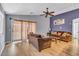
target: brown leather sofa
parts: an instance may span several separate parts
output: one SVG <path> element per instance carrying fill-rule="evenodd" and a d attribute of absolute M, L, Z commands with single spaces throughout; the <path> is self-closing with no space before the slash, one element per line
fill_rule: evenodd
<path fill-rule="evenodd" d="M 72 33 L 71 32 L 59 31 L 56 31 L 46 34 L 53 37 L 51 38 L 53 38 L 63 41 L 68 42 L 72 40 Z"/>
<path fill-rule="evenodd" d="M 43 38 L 41 35 L 37 34 L 31 33 L 29 34 L 28 35 L 29 43 L 30 43 L 37 49 L 39 50 L 37 51 L 40 51 L 46 48 L 50 48 L 51 46 L 51 38 Z"/>

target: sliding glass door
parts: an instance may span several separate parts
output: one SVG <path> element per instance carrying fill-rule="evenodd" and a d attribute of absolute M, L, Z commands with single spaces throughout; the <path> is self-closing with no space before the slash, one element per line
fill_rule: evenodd
<path fill-rule="evenodd" d="M 29 22 L 28 25 L 28 33 L 31 32 L 35 33 L 36 31 L 36 23 Z"/>
<path fill-rule="evenodd" d="M 13 26 L 12 37 L 13 35 L 12 41 L 18 41 L 22 40 L 23 41 L 27 40 L 27 34 L 29 34 L 31 32 L 35 33 L 36 31 L 36 23 L 35 22 L 23 21 L 14 21 Z"/>
<path fill-rule="evenodd" d="M 14 42 L 15 41 L 21 40 L 21 22 L 19 21 L 14 21 L 13 28 L 13 33 L 12 31 L 13 37 L 12 36 Z"/>

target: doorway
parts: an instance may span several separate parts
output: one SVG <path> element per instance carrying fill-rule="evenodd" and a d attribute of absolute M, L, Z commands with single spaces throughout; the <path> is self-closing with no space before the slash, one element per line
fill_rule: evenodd
<path fill-rule="evenodd" d="M 77 53 L 78 48 L 79 44 L 79 18 L 75 19 L 74 19 L 72 23 L 72 27 L 73 35 L 73 53 Z"/>
<path fill-rule="evenodd" d="M 15 41 L 26 41 L 27 39 L 27 35 L 31 32 L 36 33 L 36 22 L 30 21 L 24 21 L 18 20 L 14 20 L 13 24 L 12 33 L 12 42 Z"/>
<path fill-rule="evenodd" d="M 72 26 L 73 34 L 73 39 L 78 39 L 79 41 L 79 19 L 74 19 L 73 22 L 73 28 Z"/>

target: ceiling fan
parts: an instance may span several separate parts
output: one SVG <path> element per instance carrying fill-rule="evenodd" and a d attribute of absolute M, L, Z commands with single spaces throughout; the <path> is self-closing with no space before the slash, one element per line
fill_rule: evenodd
<path fill-rule="evenodd" d="M 41 16 L 45 15 L 46 19 L 48 16 L 54 16 L 53 12 L 54 14 L 55 12 L 54 11 L 50 12 L 49 11 L 47 7 L 45 12 L 44 10 L 43 12 L 44 14 L 39 15 Z"/>

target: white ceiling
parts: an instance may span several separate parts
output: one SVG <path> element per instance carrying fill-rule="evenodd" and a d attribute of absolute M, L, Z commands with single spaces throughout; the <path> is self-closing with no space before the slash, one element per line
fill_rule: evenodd
<path fill-rule="evenodd" d="M 55 14 L 59 14 L 69 11 L 79 8 L 79 4 L 75 3 L 1 3 L 2 6 L 6 13 L 7 14 L 20 15 L 38 15 L 42 13 L 42 11 L 43 11 L 48 7 L 50 11 L 55 11 Z"/>

